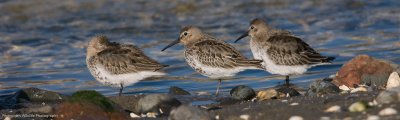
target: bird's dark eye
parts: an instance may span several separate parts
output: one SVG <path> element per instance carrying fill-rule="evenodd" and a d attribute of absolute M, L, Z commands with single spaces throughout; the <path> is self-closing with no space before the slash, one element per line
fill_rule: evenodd
<path fill-rule="evenodd" d="M 186 32 L 185 31 L 183 35 L 185 36 L 189 33 Z"/>
<path fill-rule="evenodd" d="M 250 29 L 254 29 L 254 26 L 251 26 Z"/>

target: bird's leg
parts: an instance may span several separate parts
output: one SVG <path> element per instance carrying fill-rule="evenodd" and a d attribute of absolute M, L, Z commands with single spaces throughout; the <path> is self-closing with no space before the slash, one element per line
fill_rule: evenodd
<path fill-rule="evenodd" d="M 122 94 L 123 86 L 123 84 L 120 84 L 119 96 L 123 95 Z"/>
<path fill-rule="evenodd" d="M 287 88 L 288 86 L 289 88 L 289 75 L 287 75 L 285 80 Z"/>
<path fill-rule="evenodd" d="M 218 82 L 217 90 L 216 91 L 215 96 L 218 96 L 219 91 L 221 83 L 221 79 L 219 79 Z"/>

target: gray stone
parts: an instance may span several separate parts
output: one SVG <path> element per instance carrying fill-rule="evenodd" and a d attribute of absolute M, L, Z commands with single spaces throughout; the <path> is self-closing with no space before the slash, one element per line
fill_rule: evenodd
<path fill-rule="evenodd" d="M 14 94 L 14 99 L 16 99 L 18 103 L 19 102 L 23 102 L 27 101 L 34 102 L 58 102 L 63 101 L 68 97 L 66 96 L 56 92 L 50 91 L 45 90 L 37 88 L 26 88 L 18 91 Z"/>
<path fill-rule="evenodd" d="M 139 99 L 137 104 L 136 105 L 134 113 L 140 114 L 144 114 L 150 112 L 158 113 L 159 115 L 162 114 L 169 114 L 172 109 L 179 106 L 181 103 L 181 102 L 174 98 L 168 95 L 162 94 L 149 94 L 151 95 L 147 95 Z"/>
<path fill-rule="evenodd" d="M 278 92 L 282 93 L 288 97 L 299 96 L 301 95 L 296 89 L 285 86 L 283 86 L 275 90 Z"/>
<path fill-rule="evenodd" d="M 255 91 L 251 88 L 247 86 L 243 85 L 240 85 L 235 87 L 230 91 L 230 95 L 235 99 L 242 100 L 249 100 L 255 97 L 256 96 Z"/>
<path fill-rule="evenodd" d="M 381 104 L 385 104 L 389 103 L 400 102 L 400 87 L 394 87 L 389 89 L 388 89 L 384 91 L 383 91 L 377 96 L 376 101 Z"/>
<path fill-rule="evenodd" d="M 24 107 L 23 104 L 36 103 L 44 103 L 42 102 L 49 103 L 57 103 L 65 100 L 69 97 L 56 92 L 55 92 L 44 90 L 37 88 L 25 88 L 27 89 L 22 89 L 13 94 L 0 96 L 0 108 L 3 109 L 19 108 Z"/>
<path fill-rule="evenodd" d="M 310 86 L 306 94 L 304 95 L 309 96 L 314 96 L 326 94 L 336 94 L 340 93 L 341 90 L 329 80 L 323 79 L 325 80 L 317 80 L 310 84 Z"/>
<path fill-rule="evenodd" d="M 212 118 L 209 114 L 209 113 L 196 107 L 185 105 L 181 105 L 176 109 L 172 110 L 168 119 L 171 120 L 212 120 Z"/>
<path fill-rule="evenodd" d="M 169 89 L 169 94 L 174 95 L 190 95 L 190 93 L 183 89 L 175 86 L 171 86 Z"/>
<path fill-rule="evenodd" d="M 373 74 L 371 75 L 367 74 L 363 74 L 361 77 L 361 84 L 366 84 L 370 86 L 377 86 L 382 87 L 386 86 L 390 73 L 383 73 L 381 74 Z"/>

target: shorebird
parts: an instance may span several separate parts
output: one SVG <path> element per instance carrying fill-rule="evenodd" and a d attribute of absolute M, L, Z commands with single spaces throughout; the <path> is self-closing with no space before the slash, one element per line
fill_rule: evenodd
<path fill-rule="evenodd" d="M 186 61 L 193 69 L 199 73 L 212 79 L 218 80 L 218 84 L 217 89 L 215 94 L 217 97 L 221 83 L 221 79 L 231 77 L 235 75 L 239 72 L 243 71 L 247 69 L 262 69 L 261 60 L 250 60 L 245 57 L 237 50 L 226 42 L 217 39 L 207 34 L 202 32 L 198 27 L 191 26 L 187 26 L 181 29 L 179 38 L 168 45 L 161 50 L 163 51 L 172 46 L 179 43 L 183 44 L 185 48 L 185 57 Z"/>
<path fill-rule="evenodd" d="M 91 39 L 89 43 L 87 48 L 86 61 L 87 66 L 90 72 L 94 77 L 98 81 L 103 84 L 108 85 L 114 87 L 120 87 L 119 96 L 121 96 L 124 86 L 128 86 L 138 82 L 146 78 L 154 76 L 161 76 L 166 74 L 161 69 L 168 65 L 163 65 L 145 55 L 140 49 L 133 45 L 127 44 L 121 44 L 114 42 L 109 42 L 107 37 L 103 36 L 98 36 Z"/>
<path fill-rule="evenodd" d="M 250 22 L 250 26 L 247 32 L 239 37 L 235 42 L 235 43 L 245 37 L 250 35 L 250 47 L 253 55 L 255 59 L 263 60 L 262 64 L 265 70 L 273 74 L 277 74 L 286 76 L 286 85 L 289 86 L 289 75 L 297 75 L 305 73 L 310 67 L 318 65 L 329 63 L 336 58 L 323 56 L 317 52 L 306 43 L 299 38 L 292 35 L 290 32 L 282 30 L 272 28 L 266 23 L 262 20 L 257 18 Z"/>

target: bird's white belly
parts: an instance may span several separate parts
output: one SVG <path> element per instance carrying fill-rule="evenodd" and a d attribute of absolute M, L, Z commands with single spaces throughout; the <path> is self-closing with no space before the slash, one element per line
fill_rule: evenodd
<path fill-rule="evenodd" d="M 255 59 L 259 59 L 263 60 L 262 64 L 265 70 L 272 74 L 287 75 L 293 75 L 302 74 L 307 71 L 308 67 L 309 68 L 311 67 L 307 65 L 295 65 L 291 66 L 287 65 L 278 65 L 270 59 L 267 53 L 267 50 L 264 49 L 265 46 L 263 46 L 253 45 L 255 44 L 251 45 L 251 50 Z"/>
<path fill-rule="evenodd" d="M 108 71 L 101 65 L 96 65 L 96 68 L 90 70 L 90 71 L 96 79 L 98 81 L 103 84 L 108 85 L 115 87 L 120 87 L 121 83 L 124 86 L 128 86 L 136 83 L 142 80 L 152 76 L 161 76 L 166 74 L 162 72 L 146 71 L 135 72 L 123 74 L 113 74 Z"/>
<path fill-rule="evenodd" d="M 188 64 L 194 69 L 201 74 L 210 78 L 215 79 L 230 77 L 234 76 L 239 72 L 243 71 L 247 69 L 258 69 L 254 67 L 243 67 L 227 68 L 215 67 L 207 65 L 202 64 L 202 63 L 195 59 L 190 59 L 190 61 L 188 61 Z"/>

